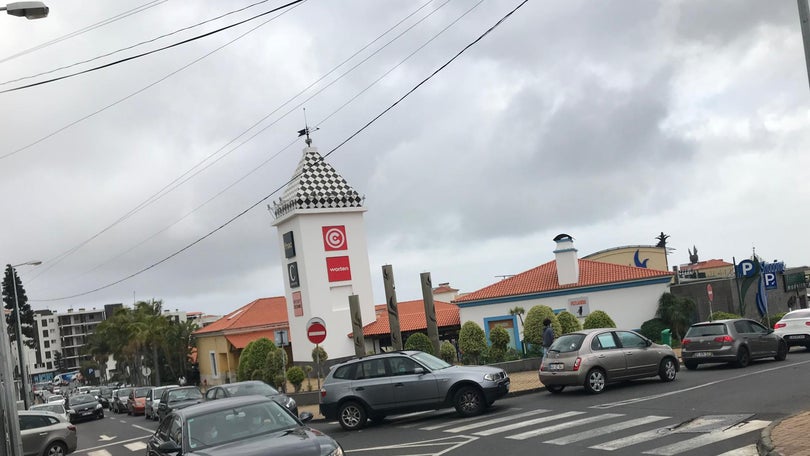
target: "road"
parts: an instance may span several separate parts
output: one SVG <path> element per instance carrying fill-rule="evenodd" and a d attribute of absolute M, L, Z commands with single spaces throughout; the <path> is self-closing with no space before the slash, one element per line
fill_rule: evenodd
<path fill-rule="evenodd" d="M 774 420 L 810 408 L 810 390 L 805 383 L 810 369 L 810 351 L 793 349 L 785 362 L 759 361 L 744 369 L 721 365 L 702 366 L 696 371 L 682 370 L 674 382 L 664 383 L 654 379 L 612 385 L 601 395 L 589 395 L 581 388 L 571 388 L 558 395 L 542 392 L 507 398 L 499 401 L 484 415 L 461 420 L 452 409 L 394 417 L 356 432 L 345 432 L 336 422 L 316 422 L 313 426 L 337 439 L 349 455 L 363 456 L 450 455 L 477 456 L 532 454 L 546 450 L 567 455 L 638 455 L 737 456 L 757 454 L 754 446 L 762 429 Z M 149 435 L 157 425 L 140 417 L 115 416 L 108 414 L 104 420 L 79 424 L 79 455 L 98 456 L 141 454 Z"/>

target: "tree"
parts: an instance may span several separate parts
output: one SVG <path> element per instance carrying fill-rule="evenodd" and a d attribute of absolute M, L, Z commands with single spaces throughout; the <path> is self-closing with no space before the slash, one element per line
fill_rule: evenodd
<path fill-rule="evenodd" d="M 32 349 L 36 349 L 35 331 L 34 326 L 34 313 L 29 304 L 25 290 L 18 275 L 12 271 L 12 266 L 7 264 L 2 285 L 2 297 L 5 309 L 11 313 L 6 314 L 6 321 L 9 337 L 12 342 L 17 341 L 17 315 L 15 307 L 15 288 L 16 290 L 16 302 L 20 312 L 20 326 L 24 345 Z"/>
<path fill-rule="evenodd" d="M 608 328 L 616 328 L 616 324 L 614 322 L 606 312 L 599 310 L 597 310 L 590 313 L 586 318 L 583 324 L 583 329 Z"/>
<path fill-rule="evenodd" d="M 506 329 L 500 326 L 492 328 L 489 335 L 491 345 L 488 356 L 490 362 L 503 362 L 505 358 L 507 348 L 509 341 L 509 335 Z"/>
<path fill-rule="evenodd" d="M 455 347 L 451 342 L 447 341 L 443 341 L 440 347 L 440 358 L 446 362 L 450 364 L 454 364 L 457 360 L 457 351 Z"/>
<path fill-rule="evenodd" d="M 271 353 L 277 349 L 274 343 L 267 338 L 262 337 L 247 344 L 240 355 L 237 371 L 237 381 L 258 380 L 266 376 L 268 357 Z M 270 384 L 275 384 L 271 379 Z"/>
<path fill-rule="evenodd" d="M 565 334 L 578 331 L 582 329 L 582 327 L 577 317 L 571 313 L 566 311 L 563 311 L 556 315 L 561 327 L 561 334 Z"/>
<path fill-rule="evenodd" d="M 300 392 L 303 381 L 306 375 L 301 367 L 297 366 L 292 366 L 286 371 L 286 376 L 290 383 L 292 383 L 296 392 Z"/>
<path fill-rule="evenodd" d="M 322 367 L 325 362 L 328 358 L 327 352 L 326 352 L 321 345 L 317 345 L 312 351 L 312 360 L 316 363 L 318 371 L 317 373 L 319 377 L 323 377 L 322 371 Z"/>
<path fill-rule="evenodd" d="M 407 339 L 404 348 L 407 350 L 417 350 L 425 352 L 431 354 L 435 354 L 434 351 L 433 345 L 430 339 L 427 335 L 423 333 L 418 332 L 410 335 Z"/>
<path fill-rule="evenodd" d="M 658 308 L 656 316 L 660 318 L 663 322 L 671 327 L 675 340 L 680 340 L 693 321 L 696 310 L 696 305 L 694 301 L 688 298 L 676 296 L 667 292 L 661 295 L 658 304 Z"/>
<path fill-rule="evenodd" d="M 542 346 L 543 336 L 544 320 L 547 318 L 551 320 L 551 326 L 554 332 L 555 338 L 562 334 L 562 328 L 556 316 L 550 307 L 543 305 L 536 305 L 529 310 L 526 317 L 524 333 L 526 342 L 535 346 Z"/>
<path fill-rule="evenodd" d="M 478 364 L 482 353 L 487 348 L 486 336 L 483 330 L 479 325 L 472 321 L 468 321 L 463 324 L 459 333 L 459 347 L 462 354 L 462 361 L 466 364 Z"/>

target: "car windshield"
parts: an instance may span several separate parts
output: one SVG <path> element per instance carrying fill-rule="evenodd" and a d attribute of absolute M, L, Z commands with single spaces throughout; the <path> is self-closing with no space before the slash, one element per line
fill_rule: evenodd
<path fill-rule="evenodd" d="M 55 404 L 42 404 L 31 406 L 29 410 L 34 410 L 47 411 L 59 414 L 64 414 L 67 412 L 62 404 L 53 403 Z"/>
<path fill-rule="evenodd" d="M 560 353 L 574 352 L 579 350 L 585 338 L 585 334 L 572 333 L 574 334 L 566 334 L 559 337 L 553 342 L 548 351 L 554 351 Z"/>
<path fill-rule="evenodd" d="M 260 382 L 249 383 L 234 385 L 228 385 L 224 386 L 230 395 L 234 396 L 257 395 L 276 395 L 280 394 L 279 391 L 264 383 Z"/>
<path fill-rule="evenodd" d="M 122 388 L 124 389 L 120 389 L 114 394 L 118 397 L 124 397 L 124 398 L 128 396 L 132 390 L 132 388 Z"/>
<path fill-rule="evenodd" d="M 432 371 L 444 369 L 452 366 L 443 360 L 427 353 L 420 352 L 411 356 Z"/>
<path fill-rule="evenodd" d="M 184 434 L 190 449 L 197 450 L 219 446 L 230 442 L 242 440 L 296 428 L 300 426 L 296 419 L 274 401 L 267 401 L 243 406 L 226 409 L 188 418 L 185 424 Z"/>
<path fill-rule="evenodd" d="M 171 391 L 169 391 L 168 400 L 171 401 L 181 401 L 195 399 L 202 399 L 202 394 L 198 389 L 194 388 L 187 389 L 182 389 Z"/>
<path fill-rule="evenodd" d="M 151 388 L 136 388 L 135 390 L 134 397 L 139 398 L 141 398 L 146 397 Z"/>
<path fill-rule="evenodd" d="M 728 334 L 727 333 L 726 325 L 722 323 L 712 324 L 697 325 L 691 326 L 684 337 L 686 338 L 693 337 L 715 336 Z"/>
<path fill-rule="evenodd" d="M 64 397 L 61 397 L 63 396 L 56 394 L 58 395 L 53 395 L 48 397 L 48 402 L 53 402 L 64 401 Z"/>
<path fill-rule="evenodd" d="M 88 394 L 78 394 L 80 395 L 71 396 L 70 399 L 70 404 L 78 404 L 91 402 L 95 402 L 96 398 L 95 397 Z"/>
<path fill-rule="evenodd" d="M 810 318 L 810 310 L 796 310 L 798 311 L 793 311 L 786 314 L 782 317 L 783 320 L 790 319 L 806 318 Z"/>

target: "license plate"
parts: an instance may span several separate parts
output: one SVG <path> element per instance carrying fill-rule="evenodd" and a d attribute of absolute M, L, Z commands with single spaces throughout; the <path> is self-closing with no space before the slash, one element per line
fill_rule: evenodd
<path fill-rule="evenodd" d="M 791 335 L 787 337 L 791 339 L 803 339 L 806 337 L 803 335 Z"/>
<path fill-rule="evenodd" d="M 564 369 L 564 364 L 562 363 L 550 363 L 549 368 L 552 371 L 559 371 Z"/>
<path fill-rule="evenodd" d="M 82 415 L 83 416 L 91 415 L 93 413 L 90 411 L 85 411 L 87 412 L 83 412 Z"/>
<path fill-rule="evenodd" d="M 696 352 L 694 355 L 694 357 L 703 358 L 712 356 L 712 353 L 708 352 Z"/>

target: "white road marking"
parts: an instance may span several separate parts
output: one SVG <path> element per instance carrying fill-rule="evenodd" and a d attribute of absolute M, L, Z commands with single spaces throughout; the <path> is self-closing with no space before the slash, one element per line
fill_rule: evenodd
<path fill-rule="evenodd" d="M 473 429 L 503 422 L 525 417 L 547 412 L 550 410 L 543 409 L 539 409 L 533 411 L 490 419 L 485 421 L 469 424 L 446 430 L 444 432 L 456 433 L 463 432 Z"/>
<path fill-rule="evenodd" d="M 623 416 L 623 414 L 618 414 L 609 413 L 605 414 L 588 417 L 566 422 L 552 426 L 548 426 L 517 434 L 505 437 L 514 440 L 523 440 L 545 434 L 559 431 L 560 430 L 579 426 L 590 423 Z"/>
<path fill-rule="evenodd" d="M 493 417 L 498 416 L 517 410 L 522 410 L 519 408 L 511 408 L 496 413 L 492 413 L 480 416 L 473 418 L 469 418 L 464 420 L 465 423 L 474 422 L 486 419 L 490 419 Z M 420 428 L 422 430 L 435 430 L 451 426 L 458 424 L 458 421 L 452 421 L 448 422 L 439 424 Z"/>
<path fill-rule="evenodd" d="M 112 456 L 112 455 L 109 451 L 102 449 L 100 450 L 89 452 L 86 454 L 89 456 Z"/>
<path fill-rule="evenodd" d="M 546 422 L 583 414 L 586 412 L 580 412 L 572 411 L 530 420 L 494 428 L 474 433 L 474 435 L 481 436 L 487 436 L 499 433 L 506 432 L 516 429 Z"/>
<path fill-rule="evenodd" d="M 132 425 L 132 427 L 145 431 L 151 434 L 154 434 L 155 430 L 143 427 L 139 425 Z"/>
<path fill-rule="evenodd" d="M 690 439 L 684 440 L 680 442 L 644 452 L 643 454 L 649 454 L 663 456 L 671 456 L 706 445 L 739 436 L 746 433 L 762 429 L 769 425 L 770 421 L 754 420 L 738 426 L 735 426 L 726 430 L 706 433 Z"/>
<path fill-rule="evenodd" d="M 344 450 L 345 453 L 378 452 L 382 450 L 411 449 L 420 449 L 432 447 L 447 447 L 435 453 L 415 453 L 407 456 L 440 456 L 452 451 L 462 446 L 472 442 L 478 439 L 477 437 L 465 436 L 452 436 L 447 437 L 416 442 L 407 443 L 375 447 L 350 450 Z"/>
<path fill-rule="evenodd" d="M 780 364 L 780 366 L 743 374 L 706 383 L 692 387 L 671 391 L 665 393 L 610 403 L 603 404 L 592 406 L 589 408 L 600 409 L 605 409 L 643 402 L 686 392 L 730 381 L 781 369 L 793 367 L 804 364 L 810 363 L 810 360 L 787 364 Z"/>
<path fill-rule="evenodd" d="M 605 435 L 622 430 L 663 420 L 670 417 L 658 416 L 648 416 L 640 418 L 634 419 L 610 425 L 581 432 L 571 435 L 543 442 L 558 445 L 564 445 Z"/>
<path fill-rule="evenodd" d="M 125 447 L 131 451 L 138 451 L 147 448 L 147 444 L 146 443 L 142 441 L 137 441 L 139 442 L 135 442 L 128 444 L 124 445 Z"/>
<path fill-rule="evenodd" d="M 103 434 L 99 436 L 99 441 L 109 441 L 114 439 L 118 436 L 113 436 L 111 437 Z"/>
<path fill-rule="evenodd" d="M 611 451 L 644 442 L 656 439 L 663 436 L 673 433 L 669 427 L 664 427 L 653 430 L 640 433 L 623 438 L 617 439 L 597 445 L 591 446 L 588 448 Z"/>
<path fill-rule="evenodd" d="M 138 437 L 121 441 L 109 443 L 104 445 L 100 445 L 95 447 L 84 449 L 76 450 L 79 451 L 91 451 L 112 446 L 135 441 L 148 439 L 151 435 L 148 436 Z"/>

